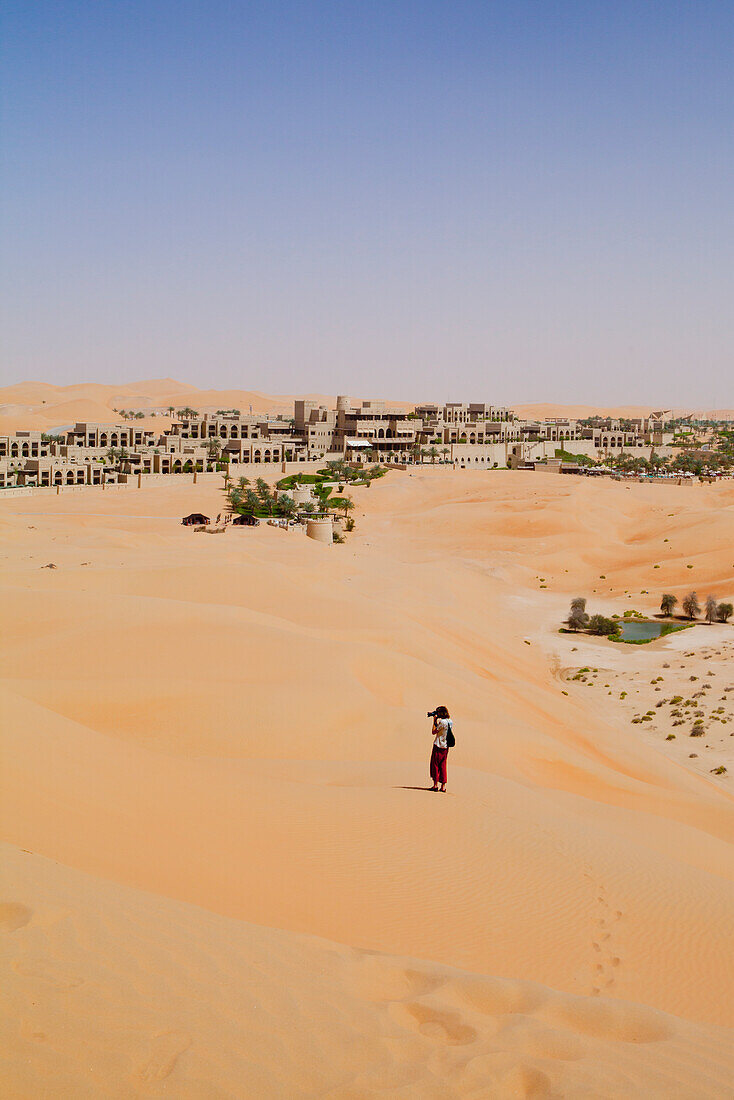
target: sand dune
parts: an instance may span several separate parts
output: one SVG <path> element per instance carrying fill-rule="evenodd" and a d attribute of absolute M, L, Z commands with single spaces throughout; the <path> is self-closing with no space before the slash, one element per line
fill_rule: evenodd
<path fill-rule="evenodd" d="M 0 432 L 52 427 L 79 420 L 111 422 L 120 418 L 113 410 L 123 408 L 143 411 L 188 405 L 200 411 L 215 411 L 220 408 L 239 408 L 242 413 L 292 413 L 295 396 L 305 397 L 333 407 L 336 395 L 313 393 L 294 395 L 276 395 L 240 389 L 206 390 L 170 379 L 157 379 L 117 385 L 90 383 L 60 386 L 37 382 L 23 382 L 0 389 Z M 598 415 L 616 417 L 645 417 L 652 411 L 650 406 L 602 407 L 598 406 L 541 404 L 514 404 L 517 415 L 526 418 L 567 417 L 580 418 Z M 734 420 L 734 410 L 699 411 L 703 415 Z M 409 402 L 389 401 L 388 403 L 404 409 L 414 408 Z M 674 411 L 678 416 L 698 411 L 687 408 Z"/>
<path fill-rule="evenodd" d="M 243 413 L 292 413 L 295 397 L 291 395 L 274 395 L 240 389 L 220 390 L 200 390 L 193 386 L 170 379 L 160 379 L 117 385 L 87 383 L 63 386 L 34 382 L 20 383 L 0 389 L 0 433 L 31 429 L 42 430 L 78 421 L 113 422 L 121 419 L 115 409 L 130 409 L 134 411 L 165 410 L 171 406 L 177 409 L 185 405 L 200 411 L 215 411 L 221 408 L 238 408 Z M 300 396 L 333 406 L 336 396 L 310 393 Z M 403 408 L 413 408 L 405 403 L 396 403 Z"/>
<path fill-rule="evenodd" d="M 315 938 L 258 927 L 80 874 L 50 861 L 6 848 L 3 852 L 8 885 L 25 903 L 5 903 L 0 912 L 8 975 L 0 1023 L 18 1055 L 4 1075 L 6 1096 L 120 1097 L 158 1095 L 194 1098 L 217 1096 L 367 1097 L 563 1097 L 622 1096 L 717 1098 L 726 1095 L 734 1068 L 726 1030 L 692 1025 L 658 1011 L 619 1001 L 562 995 L 537 984 L 479 976 L 437 964 L 361 950 Z M 27 1065 L 33 1065 L 32 1090 L 28 1089 Z"/>
<path fill-rule="evenodd" d="M 357 527 L 346 546 L 329 548 L 272 528 L 240 529 L 212 539 L 178 525 L 185 511 L 221 509 L 221 479 L 0 502 L 0 548 L 7 627 L 1 638 L 5 840 L 23 852 L 10 853 L 4 917 L 11 964 L 11 1006 L 3 1024 L 7 1051 L 20 1041 L 22 1057 L 3 1056 L 12 1095 L 96 1096 L 146 1095 L 205 1096 L 257 1096 L 724 1096 L 730 1078 L 731 1000 L 734 806 L 724 779 L 698 774 L 629 725 L 629 716 L 586 688 L 571 691 L 557 672 L 576 641 L 555 631 L 570 595 L 585 594 L 610 607 L 649 607 L 662 587 L 733 596 L 734 492 L 730 486 L 605 485 L 537 474 L 426 471 L 390 476 L 355 494 Z M 446 797 L 425 791 L 429 739 L 424 711 L 442 700 L 455 712 L 457 736 Z"/>

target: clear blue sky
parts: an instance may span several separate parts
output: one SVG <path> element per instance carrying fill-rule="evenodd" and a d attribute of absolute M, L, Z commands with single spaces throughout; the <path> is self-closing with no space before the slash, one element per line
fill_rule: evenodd
<path fill-rule="evenodd" d="M 236 386 L 276 392 L 320 390 L 411 397 L 734 405 L 734 2 L 660 2 L 404 2 L 397 0 L 262 2 L 96 0 L 80 3 L 6 2 L 3 24 L 3 380 L 121 381 L 169 375 L 202 386 Z"/>

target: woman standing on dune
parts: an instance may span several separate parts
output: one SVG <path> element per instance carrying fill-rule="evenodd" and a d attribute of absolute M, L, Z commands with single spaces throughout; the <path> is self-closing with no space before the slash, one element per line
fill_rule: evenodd
<path fill-rule="evenodd" d="M 447 779 L 447 757 L 449 749 L 454 743 L 450 716 L 446 706 L 439 706 L 427 716 L 434 718 L 431 732 L 434 739 L 430 763 L 430 774 L 433 784 L 432 791 L 438 791 L 445 792 Z"/>

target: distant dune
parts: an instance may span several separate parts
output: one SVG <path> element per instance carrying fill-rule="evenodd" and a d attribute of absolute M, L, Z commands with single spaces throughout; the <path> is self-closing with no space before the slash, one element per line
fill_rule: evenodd
<path fill-rule="evenodd" d="M 221 390 L 201 390 L 191 385 L 170 379 L 157 379 L 117 385 L 89 383 L 61 386 L 38 382 L 19 383 L 0 389 L 0 433 L 26 429 L 42 430 L 77 420 L 112 422 L 120 418 L 114 410 L 122 408 L 145 412 L 190 406 L 199 411 L 215 411 L 220 408 L 238 408 L 242 412 L 291 414 L 296 396 L 309 398 L 333 407 L 336 395 L 313 393 L 294 395 L 277 395 L 239 389 Z M 559 416 L 580 418 L 595 415 L 618 417 L 639 417 L 649 415 L 651 406 L 626 406 L 611 408 L 582 405 L 547 404 L 520 404 L 512 406 L 519 416 L 532 419 Z M 734 410 L 724 410 L 706 415 L 734 420 Z M 388 403 L 404 409 L 414 408 L 411 403 L 391 401 L 388 397 Z M 684 409 L 675 411 L 681 415 L 693 411 Z"/>

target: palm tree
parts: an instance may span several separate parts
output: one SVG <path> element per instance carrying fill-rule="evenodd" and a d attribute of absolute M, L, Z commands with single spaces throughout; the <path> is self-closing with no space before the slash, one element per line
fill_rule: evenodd
<path fill-rule="evenodd" d="M 241 475 L 238 480 L 238 485 L 239 489 L 244 491 L 245 488 L 251 484 L 248 478 Z"/>
<path fill-rule="evenodd" d="M 207 453 L 210 460 L 216 464 L 223 458 L 223 450 L 222 441 L 216 437 L 212 437 L 207 443 Z"/>
<path fill-rule="evenodd" d="M 274 501 L 268 485 L 263 478 L 256 479 L 256 487 L 255 491 L 260 503 L 261 507 L 267 507 L 271 516 L 273 512 L 273 505 Z"/>
<path fill-rule="evenodd" d="M 439 453 L 438 449 L 434 446 L 431 446 L 427 452 L 428 455 L 431 459 L 431 463 L 434 464 L 437 457 Z"/>
<path fill-rule="evenodd" d="M 172 417 L 175 411 L 175 410 L 174 406 L 170 405 L 169 405 L 166 410 L 167 413 Z"/>
<path fill-rule="evenodd" d="M 669 617 L 672 615 L 674 608 L 678 601 L 674 595 L 670 594 L 664 594 L 661 600 L 660 610 L 664 615 Z"/>
<path fill-rule="evenodd" d="M 337 481 L 343 480 L 345 476 L 345 471 L 346 465 L 343 459 L 327 461 L 326 466 L 332 478 Z"/>
<path fill-rule="evenodd" d="M 344 513 L 344 517 L 346 520 L 348 513 L 354 509 L 354 503 L 352 499 L 348 497 L 343 497 L 340 503 L 340 506 Z"/>
<path fill-rule="evenodd" d="M 445 456 L 449 454 L 450 454 L 450 448 L 445 446 L 441 449 L 441 454 Z M 444 456 L 444 461 L 445 463 L 446 459 Z"/>

